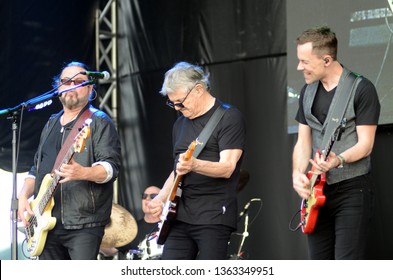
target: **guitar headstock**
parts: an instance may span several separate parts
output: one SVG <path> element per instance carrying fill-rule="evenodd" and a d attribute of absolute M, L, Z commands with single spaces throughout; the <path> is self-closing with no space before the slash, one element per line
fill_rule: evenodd
<path fill-rule="evenodd" d="M 188 147 L 188 150 L 190 150 L 194 151 L 198 143 L 198 142 L 197 138 L 196 140 L 193 140 Z"/>
<path fill-rule="evenodd" d="M 200 139 L 196 138 L 197 139 L 193 140 L 191 144 L 189 145 L 188 150 L 194 152 L 195 149 L 197 145 L 202 145 L 203 143 L 198 140 Z"/>
<path fill-rule="evenodd" d="M 186 160 L 190 159 L 195 149 L 198 144 L 200 144 L 202 143 L 197 140 L 199 139 L 196 139 L 192 141 L 188 147 L 188 151 L 187 149 L 186 154 L 185 156 Z"/>
<path fill-rule="evenodd" d="M 90 137 L 91 132 L 90 127 L 91 119 L 87 119 L 83 127 L 74 139 L 74 151 L 78 153 L 80 153 L 84 150 L 86 141 L 86 139 Z"/>

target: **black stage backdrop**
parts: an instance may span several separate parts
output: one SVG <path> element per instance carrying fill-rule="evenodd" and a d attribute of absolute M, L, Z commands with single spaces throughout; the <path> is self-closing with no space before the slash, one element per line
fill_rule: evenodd
<path fill-rule="evenodd" d="M 38 1 L 17 0 L 13 1 L 0 1 L 0 15 L 1 21 L 0 36 L 1 40 L 0 49 L 0 110 L 14 107 L 46 92 L 51 89 L 52 77 L 56 75 L 65 63 L 74 60 L 81 60 L 91 65 L 94 61 L 94 17 L 97 4 L 92 0 L 84 1 L 70 0 L 67 4 L 54 1 Z M 24 112 L 22 123 L 20 127 L 21 139 L 18 172 L 27 171 L 32 164 L 33 156 L 39 140 L 39 134 L 49 116 L 61 108 L 59 100 L 55 98 L 51 106 L 39 111 Z M 0 168 L 11 171 L 12 161 L 11 144 L 12 134 L 11 127 L 12 121 L 7 119 L 7 115 L 0 115 Z M 19 127 L 20 117 L 16 119 Z"/>
<path fill-rule="evenodd" d="M 237 107 L 244 113 L 247 124 L 247 144 L 243 168 L 250 173 L 250 182 L 239 194 L 239 210 L 252 198 L 260 198 L 263 203 L 252 202 L 249 211 L 249 234 L 244 245 L 244 259 L 307 259 L 306 238 L 301 232 L 289 231 L 289 222 L 300 206 L 300 200 L 291 188 L 291 151 L 297 135 L 287 135 L 287 48 L 295 48 L 293 42 L 286 42 L 286 1 L 252 0 L 120 0 L 118 17 L 119 37 L 118 55 L 119 71 L 119 131 L 121 136 L 123 155 L 123 166 L 119 182 L 119 202 L 137 218 L 141 218 L 140 205 L 140 196 L 144 188 L 149 185 L 162 186 L 172 167 L 171 134 L 172 125 L 177 116 L 175 112 L 165 105 L 165 100 L 159 93 L 165 71 L 181 60 L 202 65 L 208 69 L 211 75 L 213 95 Z M 93 18 L 97 1 L 68 1 L 66 5 L 58 3 L 33 4 L 28 1 L 2 1 L 0 13 L 3 23 L 0 35 L 4 40 L 1 46 L 1 58 L 0 109 L 11 107 L 48 90 L 51 77 L 56 74 L 63 61 L 75 59 L 86 61 L 92 65 L 94 54 Z M 385 126 L 378 130 L 373 162 L 375 169 L 377 201 L 369 259 L 393 259 L 392 226 L 392 210 L 387 206 L 392 195 L 392 183 L 387 178 L 390 167 L 386 160 L 392 157 L 392 141 L 391 128 Z M 53 105 L 49 109 L 26 113 L 24 117 L 19 164 L 19 170 L 24 172 L 30 164 L 41 129 L 50 113 L 58 110 Z M 10 171 L 11 123 L 2 116 L 0 120 L 0 167 Z M 237 253 L 241 235 L 233 235 L 230 246 L 230 253 Z M 240 219 L 238 232 L 242 234 L 244 219 Z"/>

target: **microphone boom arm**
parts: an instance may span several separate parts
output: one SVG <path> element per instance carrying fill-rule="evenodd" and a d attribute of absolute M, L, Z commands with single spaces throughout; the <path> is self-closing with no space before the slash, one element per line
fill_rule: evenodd
<path fill-rule="evenodd" d="M 23 108 L 27 108 L 28 109 L 33 107 L 37 105 L 41 105 L 41 106 L 31 109 L 32 110 L 42 109 L 42 108 L 52 104 L 52 102 L 48 102 L 46 103 L 44 102 L 48 101 L 57 96 L 59 96 L 66 92 L 73 90 L 77 88 L 82 87 L 89 85 L 94 84 L 94 80 L 87 80 L 89 81 L 83 82 L 83 83 L 67 89 L 60 91 L 50 92 L 52 93 L 42 95 L 37 97 L 35 97 L 12 108 L 9 108 L 0 110 L 0 116 L 3 115 L 12 115 L 14 112 L 22 110 Z"/>

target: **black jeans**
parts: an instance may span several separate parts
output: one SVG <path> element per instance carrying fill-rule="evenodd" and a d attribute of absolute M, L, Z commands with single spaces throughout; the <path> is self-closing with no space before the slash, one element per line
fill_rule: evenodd
<path fill-rule="evenodd" d="M 191 260 L 195 259 L 204 260 L 222 260 L 227 259 L 228 243 L 233 229 L 228 226 L 222 225 L 193 225 L 181 222 L 175 221 L 172 225 L 167 239 L 165 243 L 162 258 L 164 260 Z"/>
<path fill-rule="evenodd" d="M 372 180 L 370 175 L 367 174 L 334 184 L 324 186 L 324 194 L 326 197 L 325 205 L 320 208 L 316 226 L 313 233 L 308 235 L 309 255 L 311 259 L 365 259 L 370 222 L 372 217 L 374 205 L 374 196 L 372 190 Z"/>
<path fill-rule="evenodd" d="M 49 231 L 43 252 L 38 259 L 42 260 L 97 260 L 98 254 L 104 232 L 104 227 L 99 227 L 97 228 L 92 228 L 76 230 L 55 230 Z"/>

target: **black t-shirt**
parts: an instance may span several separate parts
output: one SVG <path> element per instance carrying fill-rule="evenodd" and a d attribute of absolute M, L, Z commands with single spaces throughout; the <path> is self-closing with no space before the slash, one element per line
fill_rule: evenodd
<path fill-rule="evenodd" d="M 375 108 L 379 108 L 378 96 L 374 85 L 367 79 L 363 77 L 356 90 L 354 100 L 354 105 L 356 117 L 356 125 L 374 125 L 378 124 L 379 110 L 375 110 Z M 312 107 L 312 114 L 323 124 L 327 117 L 328 111 L 336 90 L 336 87 L 330 91 L 326 91 L 320 81 L 319 84 Z M 300 123 L 307 125 L 303 107 L 303 99 L 307 85 L 305 85 L 301 91 L 299 102 L 299 108 L 295 119 Z"/>
<path fill-rule="evenodd" d="M 181 200 L 178 207 L 177 219 L 184 222 L 192 224 L 223 224 L 236 228 L 236 223 L 237 211 L 236 188 L 242 159 L 241 157 L 232 175 L 229 179 L 219 178 L 213 178 L 192 172 L 183 176 L 182 193 Z M 215 129 L 198 158 L 204 160 L 218 162 L 220 158 L 220 152 L 229 149 L 239 149 L 244 150 L 245 144 L 245 124 L 244 119 L 240 111 L 232 107 L 227 110 Z M 191 120 L 181 115 L 177 120 L 173 127 L 174 167 L 175 168 L 180 153 L 184 153 L 192 141 L 196 139 L 218 106 L 222 105 L 222 101 L 216 100 L 215 105 L 206 114 Z"/>

